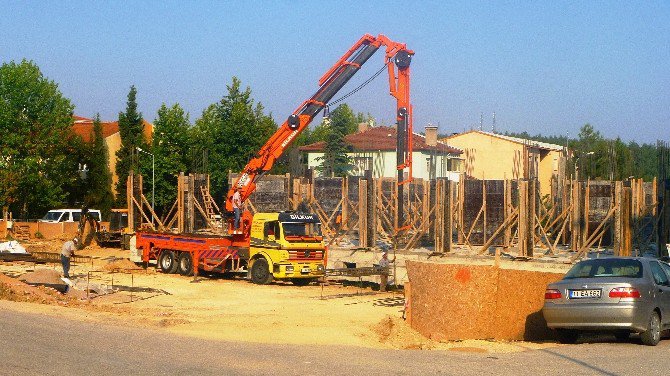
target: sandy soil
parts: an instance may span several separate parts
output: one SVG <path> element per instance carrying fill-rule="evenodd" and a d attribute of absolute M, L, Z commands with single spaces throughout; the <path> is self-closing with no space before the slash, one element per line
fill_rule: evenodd
<path fill-rule="evenodd" d="M 62 316 L 78 320 L 102 322 L 126 326 L 148 327 L 181 335 L 220 340 L 271 343 L 345 345 L 391 349 L 421 349 L 478 352 L 510 352 L 556 346 L 549 343 L 470 341 L 442 343 L 427 339 L 409 327 L 402 319 L 404 300 L 402 292 L 380 292 L 350 284 L 334 283 L 297 287 L 283 281 L 260 287 L 242 279 L 198 278 L 162 274 L 151 267 L 147 270 L 139 269 L 125 258 L 126 254 L 119 250 L 92 245 L 77 254 L 92 257 L 91 263 L 73 265 L 71 272 L 73 282 L 80 288 L 112 293 L 98 295 L 81 291 L 77 294 L 62 295 L 48 289 L 26 285 L 17 279 L 23 275 L 45 269 L 60 271 L 60 265 L 37 265 L 22 263 L 0 263 L 0 290 L 0 308 Z M 26 246 L 57 252 L 61 242 L 42 243 Z"/>

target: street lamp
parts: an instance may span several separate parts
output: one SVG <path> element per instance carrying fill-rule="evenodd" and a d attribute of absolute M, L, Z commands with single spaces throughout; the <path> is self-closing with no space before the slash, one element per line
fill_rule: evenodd
<path fill-rule="evenodd" d="M 593 173 L 595 169 L 593 164 L 593 160 L 591 156 L 595 153 L 592 151 L 585 153 L 586 156 L 589 156 L 588 160 L 588 164 L 589 172 L 587 177 L 587 181 L 590 180 L 590 176 L 592 172 Z"/>
<path fill-rule="evenodd" d="M 151 153 L 140 148 L 141 147 L 136 147 L 136 151 L 150 155 L 152 158 L 152 210 L 155 214 L 155 162 L 155 158 L 154 154 Z M 154 222 L 154 216 L 152 213 L 152 226 Z"/>

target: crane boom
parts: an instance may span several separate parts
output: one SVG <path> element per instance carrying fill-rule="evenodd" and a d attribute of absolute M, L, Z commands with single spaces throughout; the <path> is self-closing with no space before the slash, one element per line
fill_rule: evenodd
<path fill-rule="evenodd" d="M 387 67 L 390 90 L 390 94 L 397 99 L 398 145 L 398 168 L 399 184 L 408 180 L 400 177 L 404 175 L 403 170 L 408 169 L 411 180 L 412 124 L 412 109 L 410 103 L 409 67 L 414 52 L 407 49 L 405 44 L 392 41 L 383 35 L 374 36 L 366 34 L 355 43 L 319 80 L 319 88 L 313 96 L 298 107 L 259 150 L 256 156 L 250 160 L 227 194 L 226 209 L 229 213 L 233 210 L 232 197 L 237 187 L 241 187 L 240 196 L 243 203 L 255 190 L 257 179 L 270 170 L 275 162 L 321 110 L 323 110 L 336 93 L 348 82 L 368 59 L 381 47 L 385 47 L 385 63 Z"/>

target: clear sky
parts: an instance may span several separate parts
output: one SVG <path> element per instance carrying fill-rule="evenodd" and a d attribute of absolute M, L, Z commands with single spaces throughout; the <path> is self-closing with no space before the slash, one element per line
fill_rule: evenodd
<path fill-rule="evenodd" d="M 415 130 L 420 132 L 427 123 L 439 124 L 441 134 L 479 127 L 481 113 L 484 117 L 484 129 L 490 130 L 495 111 L 497 130 L 575 136 L 582 125 L 589 123 L 606 136 L 645 142 L 670 139 L 670 1 L 627 2 L 623 1 L 453 1 L 212 1 L 0 1 L 0 61 L 32 59 L 75 105 L 75 114 L 91 117 L 98 111 L 104 120 L 114 120 L 124 108 L 129 86 L 137 86 L 139 107 L 146 119 L 153 121 L 161 104 L 179 103 L 189 112 L 193 122 L 208 105 L 221 99 L 232 76 L 238 76 L 279 123 L 316 90 L 318 78 L 363 34 L 384 34 L 416 51 L 412 64 L 412 95 Z M 395 102 L 389 95 L 386 80 L 382 76 L 346 102 L 357 112 L 370 112 L 379 122 L 390 124 L 395 114 Z M 384 64 L 381 51 L 375 55 L 340 94 L 371 76 Z"/>

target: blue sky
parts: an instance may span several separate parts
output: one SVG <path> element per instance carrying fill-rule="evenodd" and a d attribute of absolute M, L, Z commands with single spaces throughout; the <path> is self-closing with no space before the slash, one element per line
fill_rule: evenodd
<path fill-rule="evenodd" d="M 161 104 L 180 103 L 189 113 L 194 122 L 204 108 L 222 98 L 233 75 L 252 88 L 254 96 L 279 123 L 316 90 L 318 78 L 363 34 L 384 34 L 416 51 L 411 67 L 415 130 L 421 131 L 427 123 L 439 124 L 441 134 L 479 127 L 481 113 L 484 117 L 484 128 L 490 130 L 494 111 L 498 130 L 576 136 L 582 124 L 589 123 L 606 136 L 647 143 L 670 137 L 670 2 L 516 1 L 479 2 L 475 1 L 330 1 L 204 2 L 165 1 L 147 2 L 115 1 L 0 1 L 0 61 L 30 59 L 37 63 L 47 77 L 58 83 L 64 95 L 74 102 L 76 114 L 91 117 L 98 111 L 104 120 L 114 120 L 123 109 L 130 85 L 137 86 L 139 107 L 146 119 L 153 121 Z M 395 116 L 395 101 L 389 96 L 386 80 L 382 76 L 346 102 L 356 111 L 371 113 L 379 122 L 389 124 Z M 375 55 L 340 94 L 371 76 L 384 64 L 381 51 Z"/>

